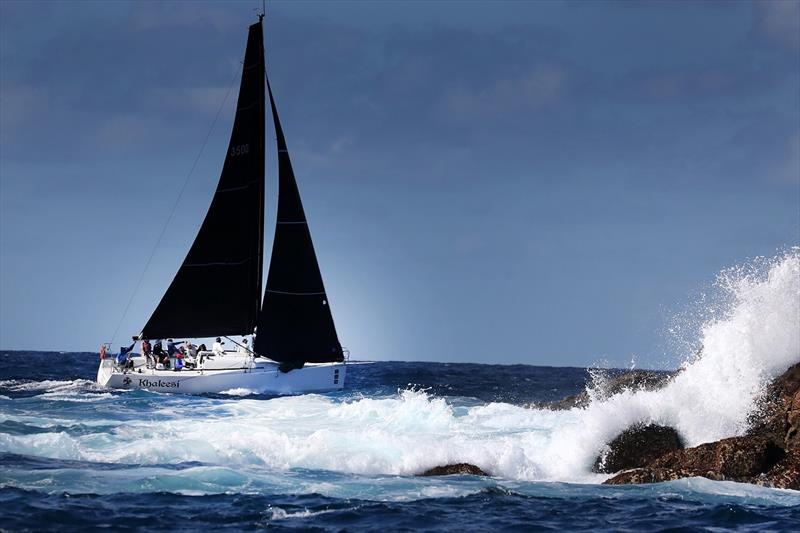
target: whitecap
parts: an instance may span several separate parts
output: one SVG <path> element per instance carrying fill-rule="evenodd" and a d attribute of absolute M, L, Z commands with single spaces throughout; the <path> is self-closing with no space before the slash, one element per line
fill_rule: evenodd
<path fill-rule="evenodd" d="M 234 388 L 223 391 L 219 394 L 225 395 L 242 397 L 251 395 L 258 394 L 258 391 L 246 388 L 239 387 L 241 388 Z"/>
<path fill-rule="evenodd" d="M 307 508 L 302 511 L 297 511 L 293 512 L 287 511 L 280 507 L 275 506 L 271 506 L 267 509 L 270 514 L 269 519 L 271 521 L 277 521 L 312 517 L 339 511 L 351 511 L 356 509 L 356 507 L 341 509 L 333 509 L 317 511 L 309 511 Z"/>

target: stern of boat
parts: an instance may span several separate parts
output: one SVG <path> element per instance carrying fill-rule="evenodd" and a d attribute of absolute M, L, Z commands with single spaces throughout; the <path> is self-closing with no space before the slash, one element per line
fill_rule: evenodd
<path fill-rule="evenodd" d="M 113 360 L 110 358 L 106 358 L 102 360 L 101 359 L 97 374 L 97 384 L 102 387 L 107 387 L 113 373 Z"/>

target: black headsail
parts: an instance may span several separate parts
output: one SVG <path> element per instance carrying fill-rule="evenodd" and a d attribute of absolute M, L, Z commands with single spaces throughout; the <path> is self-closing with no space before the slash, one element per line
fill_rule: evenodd
<path fill-rule="evenodd" d="M 306 362 L 330 362 L 343 360 L 343 353 L 335 328 L 308 226 L 271 89 L 267 80 L 267 86 L 277 140 L 279 172 L 279 185 L 277 222 L 267 283 L 254 346 L 255 352 L 291 366 L 301 366 Z"/>
<path fill-rule="evenodd" d="M 257 321 L 260 305 L 263 256 L 264 178 L 265 77 L 262 26 L 260 21 L 250 26 L 235 119 L 226 157 L 215 195 L 198 234 L 175 278 L 140 335 L 148 339 L 172 337 L 203 337 L 252 333 Z"/>

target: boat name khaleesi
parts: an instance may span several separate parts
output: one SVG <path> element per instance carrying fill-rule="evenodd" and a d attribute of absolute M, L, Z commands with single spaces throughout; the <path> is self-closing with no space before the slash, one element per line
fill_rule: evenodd
<path fill-rule="evenodd" d="M 174 388 L 180 388 L 180 381 L 166 381 L 158 380 L 156 381 L 144 378 L 139 378 L 139 387 L 151 387 Z"/>

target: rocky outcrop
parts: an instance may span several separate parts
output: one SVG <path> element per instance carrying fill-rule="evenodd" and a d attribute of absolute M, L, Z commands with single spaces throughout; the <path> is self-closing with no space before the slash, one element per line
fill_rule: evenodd
<path fill-rule="evenodd" d="M 458 475 L 465 475 L 488 476 L 490 475 L 480 468 L 474 465 L 466 463 L 455 464 L 435 467 L 418 474 L 420 476 L 435 476 Z"/>
<path fill-rule="evenodd" d="M 637 425 L 625 431 L 608 444 L 605 449 L 596 460 L 592 470 L 597 473 L 611 473 L 633 468 L 643 467 L 666 453 L 681 449 L 684 447 L 679 434 L 672 428 L 651 424 L 649 425 Z"/>
<path fill-rule="evenodd" d="M 727 480 L 752 483 L 772 487 L 800 490 L 800 362 L 790 368 L 767 388 L 762 407 L 752 420 L 751 429 L 743 436 L 724 439 L 692 448 L 670 451 L 649 462 L 645 466 L 621 472 L 604 483 L 609 484 L 648 483 L 673 480 L 685 477 L 700 476 L 716 480 Z"/>
<path fill-rule="evenodd" d="M 645 467 L 625 471 L 606 481 L 607 484 L 646 483 L 674 480 L 679 478 L 700 476 L 716 480 L 726 480 L 766 484 L 772 470 L 785 458 L 786 452 L 770 439 L 762 437 L 734 437 L 692 448 L 668 453 L 651 462 Z"/>
<path fill-rule="evenodd" d="M 772 382 L 765 392 L 762 407 L 752 419 L 748 435 L 763 435 L 771 437 L 780 445 L 786 449 L 800 447 L 800 362 L 789 369 L 781 376 Z"/>
<path fill-rule="evenodd" d="M 776 464 L 765 476 L 760 476 L 749 481 L 755 484 L 779 488 L 788 488 L 800 490 L 800 447 L 793 447 L 787 451 L 783 459 Z"/>
<path fill-rule="evenodd" d="M 631 370 L 615 375 L 611 375 L 597 385 L 596 393 L 601 397 L 606 398 L 627 390 L 655 390 L 662 387 L 673 378 L 677 372 L 640 370 Z M 532 404 L 528 407 L 540 409 L 563 410 L 586 407 L 590 402 L 590 396 L 586 390 L 578 394 L 556 401 Z"/>
<path fill-rule="evenodd" d="M 770 439 L 758 436 L 750 437 L 736 437 L 725 439 L 691 448 L 668 453 L 650 463 L 649 467 L 657 469 L 661 468 L 697 472 L 699 476 L 711 472 L 716 473 L 723 479 L 740 479 L 760 475 L 766 473 L 784 457 L 785 452 Z"/>

